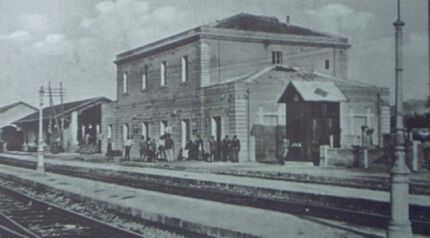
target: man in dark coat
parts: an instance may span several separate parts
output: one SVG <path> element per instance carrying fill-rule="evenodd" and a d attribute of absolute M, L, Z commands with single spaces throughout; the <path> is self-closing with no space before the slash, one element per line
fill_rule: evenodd
<path fill-rule="evenodd" d="M 230 160 L 231 143 L 230 139 L 229 138 L 227 134 L 223 140 L 222 147 L 222 151 L 223 161 L 226 162 Z"/>
<path fill-rule="evenodd" d="M 151 139 L 149 137 L 147 141 L 148 143 L 148 162 L 151 162 L 155 160 L 156 148 L 157 145 L 156 144 L 155 139 Z"/>
<path fill-rule="evenodd" d="M 174 161 L 174 151 L 175 147 L 174 142 L 170 134 L 167 134 L 165 140 L 165 147 L 166 157 L 167 161 L 171 162 Z"/>
<path fill-rule="evenodd" d="M 147 160 L 147 155 L 148 145 L 146 141 L 144 136 L 141 136 L 141 139 L 139 144 L 140 148 L 139 150 L 140 154 L 140 160 L 143 161 Z"/>
<path fill-rule="evenodd" d="M 239 160 L 240 145 L 240 141 L 237 137 L 236 135 L 233 136 L 232 145 L 232 157 L 234 157 L 230 159 L 232 159 L 232 162 L 238 162 Z"/>
<path fill-rule="evenodd" d="M 113 158 L 112 143 L 112 142 L 111 138 L 108 138 L 107 143 L 107 152 L 106 154 L 108 158 L 108 160 L 112 160 Z"/>
<path fill-rule="evenodd" d="M 204 158 L 204 152 L 203 141 L 200 137 L 200 135 L 197 135 L 196 137 L 195 144 L 196 142 L 197 158 L 199 160 L 203 160 Z"/>

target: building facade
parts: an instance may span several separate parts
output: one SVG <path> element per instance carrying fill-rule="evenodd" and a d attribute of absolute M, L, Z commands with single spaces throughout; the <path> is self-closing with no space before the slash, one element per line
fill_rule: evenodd
<path fill-rule="evenodd" d="M 200 135 L 206 143 L 210 135 L 220 140 L 226 135 L 237 135 L 241 142 L 240 161 L 270 160 L 277 156 L 279 149 L 279 140 L 286 136 L 286 108 L 284 103 L 277 103 L 291 80 L 312 80 L 316 78 L 343 83 L 347 77 L 347 51 L 350 46 L 346 38 L 324 34 L 279 21 L 275 18 L 245 14 L 238 15 L 184 32 L 118 55 L 115 62 L 117 66 L 117 101 L 102 107 L 102 126 L 103 134 L 107 135 L 103 145 L 105 151 L 107 138 L 112 139 L 114 149 L 122 149 L 126 138 L 131 136 L 137 145 L 141 136 L 157 138 L 167 130 L 171 133 L 177 148 L 185 146 L 185 142 L 196 135 Z M 376 101 L 369 101 L 361 105 L 376 113 L 378 106 Z M 347 82 L 344 86 L 345 90 L 354 91 L 354 82 Z M 343 112 L 348 110 L 349 106 L 340 107 L 340 117 L 344 119 Z M 137 157 L 139 148 L 135 145 L 132 149 L 132 156 Z M 341 122 L 345 136 L 350 124 Z M 352 116 L 362 112 L 361 108 L 352 110 Z M 374 88 L 379 92 L 376 87 L 364 85 L 365 90 Z M 354 93 L 347 97 L 354 97 Z"/>

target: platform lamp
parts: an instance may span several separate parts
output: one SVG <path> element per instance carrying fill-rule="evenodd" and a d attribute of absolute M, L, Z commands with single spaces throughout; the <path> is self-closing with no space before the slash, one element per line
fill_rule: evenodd
<path fill-rule="evenodd" d="M 43 142 L 43 105 L 44 95 L 45 91 L 42 85 L 39 91 L 39 97 L 40 101 L 39 106 L 39 131 L 38 136 L 37 165 L 36 170 L 39 172 L 45 172 L 44 163 L 44 156 L 43 151 L 44 153 Z"/>
<path fill-rule="evenodd" d="M 395 116 L 396 120 L 395 125 L 395 138 L 394 163 L 390 173 L 390 191 L 391 219 L 387 231 L 387 238 L 408 238 L 412 237 L 411 225 L 409 219 L 409 176 L 410 172 L 405 162 L 405 136 L 403 122 L 403 88 L 402 84 L 403 79 L 402 52 L 402 37 L 403 39 L 402 27 L 406 24 L 401 20 L 400 13 L 400 0 L 397 0 L 397 19 L 393 24 L 396 30 L 395 33 L 395 89 L 396 93 L 395 98 Z"/>

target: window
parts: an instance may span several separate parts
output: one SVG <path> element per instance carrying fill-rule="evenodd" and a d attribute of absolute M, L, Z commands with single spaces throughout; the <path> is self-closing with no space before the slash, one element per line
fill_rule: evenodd
<path fill-rule="evenodd" d="M 182 56 L 181 63 L 181 76 L 182 82 L 184 82 L 188 81 L 188 56 L 184 56 L 183 58 Z"/>
<path fill-rule="evenodd" d="M 128 93 L 128 74 L 129 73 L 125 72 L 123 74 L 123 93 Z"/>
<path fill-rule="evenodd" d="M 111 123 L 108 127 L 107 136 L 108 139 L 111 139 L 112 137 L 113 127 Z"/>
<path fill-rule="evenodd" d="M 325 68 L 327 71 L 330 67 L 330 62 L 327 58 L 325 61 Z"/>
<path fill-rule="evenodd" d="M 273 51 L 272 54 L 272 64 L 280 64 L 284 63 L 282 61 L 282 52 L 278 51 Z"/>
<path fill-rule="evenodd" d="M 160 84 L 161 86 L 165 86 L 167 85 L 166 80 L 166 70 L 167 62 L 165 61 L 163 61 L 160 66 Z"/>
<path fill-rule="evenodd" d="M 129 137 L 129 126 L 126 122 L 124 125 L 123 123 L 123 142 L 125 142 Z"/>
<path fill-rule="evenodd" d="M 141 89 L 144 90 L 146 89 L 147 85 L 148 72 L 148 68 L 145 64 L 144 70 L 142 74 L 142 76 L 141 81 L 142 79 L 141 85 Z"/>
<path fill-rule="evenodd" d="M 149 135 L 149 129 L 148 122 L 142 122 L 141 125 L 141 135 L 145 137 L 145 139 L 148 139 Z"/>
<path fill-rule="evenodd" d="M 164 135 L 166 132 L 166 131 L 168 125 L 167 121 L 160 121 L 160 136 Z"/>

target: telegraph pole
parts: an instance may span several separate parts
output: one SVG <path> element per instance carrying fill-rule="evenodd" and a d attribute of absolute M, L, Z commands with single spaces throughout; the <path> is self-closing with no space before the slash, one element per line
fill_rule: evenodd
<path fill-rule="evenodd" d="M 37 165 L 36 170 L 42 173 L 44 173 L 45 169 L 44 168 L 44 156 L 43 154 L 44 150 L 43 146 L 44 142 L 43 135 L 43 100 L 45 91 L 44 90 L 43 86 L 42 86 L 39 91 L 40 102 L 39 105 L 39 124 L 38 143 L 38 148 L 37 161 Z"/>
<path fill-rule="evenodd" d="M 53 132 L 53 125 L 52 121 L 54 118 L 56 127 L 57 135 L 60 139 L 61 146 L 63 146 L 63 142 L 64 136 L 63 137 L 64 117 L 64 107 L 63 102 L 65 94 L 65 90 L 63 87 L 63 85 L 61 81 L 60 84 L 59 88 L 51 88 L 51 84 L 49 81 L 48 88 L 48 94 L 50 102 L 50 116 L 49 127 L 51 135 Z M 53 98 L 55 97 L 60 97 L 60 102 L 61 118 L 60 122 L 58 119 L 57 112 L 54 106 L 54 102 Z"/>
<path fill-rule="evenodd" d="M 394 157 L 394 163 L 390 173 L 390 179 L 391 187 L 390 192 L 391 214 L 391 220 L 388 227 L 387 234 L 387 238 L 411 238 L 412 236 L 411 225 L 409 219 L 409 176 L 410 172 L 405 162 L 405 135 L 403 125 L 403 85 L 402 46 L 403 35 L 402 28 L 405 24 L 401 19 L 400 14 L 400 0 L 397 0 L 397 19 L 393 24 L 396 30 L 395 35 L 395 68 L 396 112 L 395 116 L 396 120 L 395 146 Z"/>
<path fill-rule="evenodd" d="M 61 146 L 64 146 L 64 93 L 63 84 L 64 83 L 60 82 L 59 93 L 60 98 L 61 112 L 61 116 L 59 128 L 60 130 L 60 136 Z"/>

